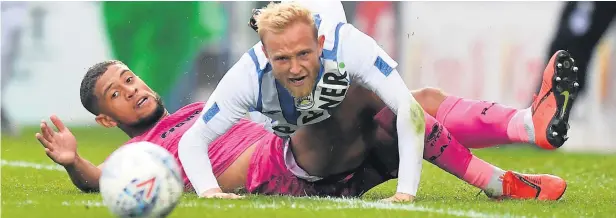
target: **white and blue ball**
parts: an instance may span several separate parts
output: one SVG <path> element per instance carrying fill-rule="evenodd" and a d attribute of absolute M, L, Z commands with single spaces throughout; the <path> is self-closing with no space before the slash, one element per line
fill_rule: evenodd
<path fill-rule="evenodd" d="M 172 154 L 163 148 L 155 144 L 147 142 L 137 142 L 122 146 L 111 155 L 104 164 L 101 177 L 99 181 L 101 195 L 105 204 L 113 214 L 119 217 L 166 217 L 177 205 L 183 192 L 183 183 L 179 166 Z"/>

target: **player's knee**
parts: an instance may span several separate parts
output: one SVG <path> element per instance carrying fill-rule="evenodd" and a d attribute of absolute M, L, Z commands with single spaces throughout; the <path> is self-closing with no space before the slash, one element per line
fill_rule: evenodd
<path fill-rule="evenodd" d="M 412 91 L 413 96 L 419 103 L 424 110 L 430 115 L 435 116 L 441 103 L 446 99 L 446 94 L 441 90 L 437 88 L 428 87 L 417 90 Z"/>

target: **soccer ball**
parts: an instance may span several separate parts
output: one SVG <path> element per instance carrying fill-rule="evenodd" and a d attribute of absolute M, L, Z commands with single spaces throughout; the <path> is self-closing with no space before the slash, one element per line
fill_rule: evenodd
<path fill-rule="evenodd" d="M 172 155 L 168 151 L 161 147 L 152 143 L 146 142 L 138 142 L 125 145 L 113 152 L 103 165 L 102 174 L 99 181 L 100 189 L 104 204 L 108 207 L 113 214 L 119 217 L 166 217 L 177 205 L 183 192 L 183 182 L 178 164 Z"/>

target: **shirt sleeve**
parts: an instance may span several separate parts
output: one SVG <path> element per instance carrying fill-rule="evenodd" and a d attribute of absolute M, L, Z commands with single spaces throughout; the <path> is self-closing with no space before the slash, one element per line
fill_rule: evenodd
<path fill-rule="evenodd" d="M 400 161 L 399 166 L 397 192 L 415 195 L 418 189 L 422 167 L 425 126 L 424 113 L 422 108 L 414 98 L 396 69 L 397 63 L 370 37 L 349 24 L 345 24 L 341 30 L 340 50 L 339 62 L 344 62 L 343 66 L 346 66 L 352 80 L 376 93 L 397 116 L 396 121 Z"/>
<path fill-rule="evenodd" d="M 212 167 L 208 153 L 209 144 L 223 134 L 248 113 L 250 108 L 254 108 L 256 104 L 255 92 L 258 88 L 255 69 L 255 64 L 249 55 L 245 54 L 224 76 L 206 103 L 199 119 L 187 130 L 179 141 L 178 150 L 178 155 L 187 176 L 198 195 L 202 196 L 203 192 L 215 188 L 219 188 L 218 184 L 213 172 Z"/>

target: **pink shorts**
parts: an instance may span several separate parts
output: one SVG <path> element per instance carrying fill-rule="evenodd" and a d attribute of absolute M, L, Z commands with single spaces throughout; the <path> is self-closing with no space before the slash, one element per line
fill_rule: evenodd
<path fill-rule="evenodd" d="M 240 119 L 238 123 L 233 126 L 224 134 L 219 137 L 208 146 L 208 154 L 214 175 L 218 177 L 252 145 L 256 143 L 266 135 L 273 135 L 273 134 L 264 129 L 262 125 L 256 123 L 245 119 Z M 192 191 L 193 189 L 192 185 L 182 169 L 182 173 L 186 191 Z M 180 163 L 177 154 L 177 148 L 174 152 L 176 159 Z"/>
<path fill-rule="evenodd" d="M 309 182 L 297 177 L 287 169 L 284 159 L 284 149 L 285 141 L 273 134 L 267 134 L 257 142 L 257 147 L 251 159 L 246 184 L 246 188 L 250 193 L 270 195 L 313 196 L 355 197 L 360 196 L 372 188 L 393 178 L 397 177 L 398 160 L 397 157 L 398 152 L 397 143 L 392 140 L 395 146 L 391 146 L 392 143 L 382 146 L 376 145 L 364 162 L 357 169 L 336 175 L 330 176 L 315 182 Z M 394 116 L 386 116 L 385 120 L 390 119 Z M 379 121 L 376 123 L 391 123 Z M 386 112 L 385 108 L 382 112 Z"/>

